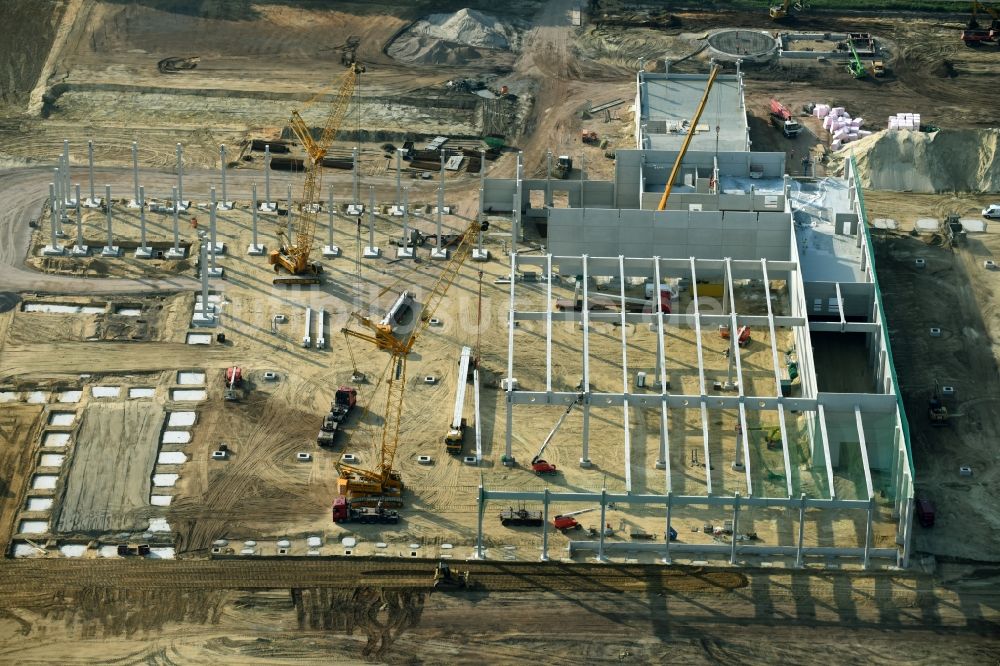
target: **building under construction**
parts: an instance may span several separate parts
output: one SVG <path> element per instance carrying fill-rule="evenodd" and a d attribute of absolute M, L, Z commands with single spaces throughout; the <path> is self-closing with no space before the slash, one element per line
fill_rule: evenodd
<path fill-rule="evenodd" d="M 734 564 L 753 557 L 822 558 L 892 559 L 902 566 L 909 565 L 914 485 L 908 431 L 897 387 L 859 179 L 852 159 L 843 177 L 795 181 L 786 175 L 785 153 L 751 152 L 740 70 L 710 82 L 706 75 L 638 73 L 636 83 L 635 149 L 617 151 L 613 181 L 552 177 L 532 179 L 519 166 L 515 179 L 486 178 L 481 204 L 484 210 L 513 212 L 505 402 L 504 465 L 526 465 L 518 413 L 578 405 L 579 436 L 552 446 L 572 447 L 583 473 L 574 484 L 513 487 L 492 479 L 479 489 L 479 554 L 487 506 L 541 503 L 544 512 L 542 557 L 547 559 L 550 505 L 601 511 L 601 529 L 570 541 L 570 553 L 657 552 L 665 559 L 727 556 Z M 659 517 L 665 535 L 675 528 L 680 538 L 641 543 L 606 539 L 609 507 L 638 516 Z M 518 252 L 518 241 L 539 241 L 543 252 Z M 694 135 L 678 169 L 674 167 L 688 131 Z M 669 198 L 660 206 L 670 173 L 676 173 Z M 568 201 L 568 207 L 552 207 L 556 199 Z"/>

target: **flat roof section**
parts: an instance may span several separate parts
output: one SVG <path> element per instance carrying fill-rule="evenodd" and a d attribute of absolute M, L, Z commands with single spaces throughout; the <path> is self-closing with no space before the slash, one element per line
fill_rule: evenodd
<path fill-rule="evenodd" d="M 640 107 L 642 116 L 639 129 L 642 133 L 642 148 L 664 150 L 679 150 L 687 131 L 687 125 L 694 116 L 708 80 L 708 75 L 643 73 L 640 85 Z M 742 98 L 742 88 L 739 78 L 734 75 L 721 75 L 716 78 L 689 150 L 747 151 L 748 125 Z"/>

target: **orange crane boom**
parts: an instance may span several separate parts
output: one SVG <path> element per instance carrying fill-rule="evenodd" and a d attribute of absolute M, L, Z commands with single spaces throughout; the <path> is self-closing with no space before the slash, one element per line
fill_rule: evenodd
<path fill-rule="evenodd" d="M 428 295 L 420 314 L 420 321 L 401 339 L 390 330 L 358 313 L 353 313 L 352 317 L 369 331 L 357 331 L 344 327 L 342 331 L 346 338 L 361 339 L 391 353 L 386 375 L 378 383 L 385 383 L 387 395 L 380 440 L 377 465 L 372 469 L 364 469 L 339 463 L 338 493 L 349 499 L 366 497 L 397 500 L 402 493 L 403 483 L 400 473 L 392 468 L 398 446 L 406 379 L 407 359 L 413 347 L 439 307 L 465 261 L 471 253 L 472 246 L 478 233 L 488 228 L 488 224 L 473 221 L 462 235 L 461 239 Z M 354 371 L 359 372 L 355 363 Z M 351 358 L 354 365 L 353 352 Z"/>
<path fill-rule="evenodd" d="M 317 274 L 323 271 L 321 265 L 310 260 L 318 211 L 317 205 L 322 189 L 323 161 L 347 113 L 359 74 L 365 70 L 361 63 L 352 63 L 345 74 L 325 122 L 321 136 L 318 141 L 313 138 L 311 130 L 297 109 L 291 112 L 290 126 L 306 152 L 306 172 L 302 199 L 296 227 L 294 240 L 287 237 L 284 228 L 278 224 L 278 237 L 282 247 L 269 253 L 269 262 L 277 272 L 280 266 L 293 276 L 309 273 Z M 277 284 L 284 282 L 295 283 L 297 279 L 277 278 L 273 281 Z"/>

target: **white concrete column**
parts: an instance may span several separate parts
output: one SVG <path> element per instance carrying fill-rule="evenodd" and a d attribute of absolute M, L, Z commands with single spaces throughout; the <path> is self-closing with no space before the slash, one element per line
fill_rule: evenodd
<path fill-rule="evenodd" d="M 113 202 L 111 198 L 111 189 L 110 185 L 105 185 L 106 214 L 107 232 L 107 244 L 102 248 L 101 255 L 104 257 L 118 257 L 121 249 L 113 244 L 112 217 Z"/>
<path fill-rule="evenodd" d="M 186 210 L 187 206 L 184 202 L 183 196 L 183 149 L 181 143 L 176 143 L 177 175 L 177 198 L 175 205 L 179 206 L 182 210 Z"/>
<path fill-rule="evenodd" d="M 302 343 L 302 347 L 307 348 L 311 347 L 312 343 L 312 337 L 311 333 L 312 325 L 312 309 L 308 305 L 305 309 L 305 328 Z"/>
<path fill-rule="evenodd" d="M 208 253 L 210 258 L 210 267 L 208 271 L 209 277 L 222 277 L 224 270 L 216 265 L 216 256 L 223 253 L 224 248 L 221 243 L 217 243 L 217 205 L 216 188 L 210 187 L 210 202 L 209 213 L 210 217 Z"/>
<path fill-rule="evenodd" d="M 139 191 L 140 187 L 139 183 L 138 160 L 138 153 L 137 142 L 133 141 L 131 146 L 131 150 L 133 167 L 133 198 L 128 203 L 128 208 L 139 208 L 140 195 Z"/>
<path fill-rule="evenodd" d="M 172 186 L 172 200 L 173 246 L 167 250 L 165 257 L 168 259 L 183 259 L 186 255 L 186 250 L 180 247 L 179 240 L 179 218 L 178 195 L 177 188 Z"/>
<path fill-rule="evenodd" d="M 398 149 L 395 154 L 396 156 L 396 196 L 393 208 L 392 206 L 391 214 L 398 217 L 404 213 L 401 207 L 402 202 L 401 181 L 401 173 L 402 151 Z"/>
<path fill-rule="evenodd" d="M 546 206 L 551 208 L 553 205 L 553 191 L 551 182 L 552 174 L 552 153 L 550 149 L 546 155 L 546 180 L 545 203 Z"/>
<path fill-rule="evenodd" d="M 549 490 L 546 486 L 543 490 L 543 510 L 542 533 L 543 540 L 542 547 L 541 561 L 549 561 L 548 550 L 548 533 L 549 499 Z"/>
<path fill-rule="evenodd" d="M 803 565 L 803 553 L 805 517 L 806 493 L 800 494 L 800 501 L 798 527 L 798 534 L 795 566 L 801 568 Z"/>
<path fill-rule="evenodd" d="M 360 204 L 360 195 L 359 191 L 360 183 L 359 158 L 358 149 L 354 148 L 352 151 L 352 160 L 353 190 L 353 202 L 356 206 Z"/>
<path fill-rule="evenodd" d="M 251 214 L 252 218 L 252 236 L 251 243 L 247 249 L 247 254 L 251 256 L 260 256 L 264 254 L 265 250 L 264 246 L 259 244 L 258 239 L 258 206 L 256 182 L 252 182 L 251 190 L 252 198 Z"/>
<path fill-rule="evenodd" d="M 373 186 L 369 186 L 369 232 L 368 245 L 363 249 L 363 258 L 378 258 L 381 253 L 380 248 L 375 245 L 374 239 L 375 217 L 375 190 Z"/>
<path fill-rule="evenodd" d="M 489 251 L 484 249 L 483 245 L 484 235 L 482 228 L 477 232 L 477 246 L 472 251 L 472 259 L 475 261 L 488 261 L 490 257 Z M 478 220 L 480 227 L 482 227 L 485 218 L 484 211 L 484 191 L 481 187 L 479 190 L 479 203 Z"/>
<path fill-rule="evenodd" d="M 58 242 L 57 231 L 57 224 L 58 210 L 56 189 L 56 185 L 53 181 L 49 186 L 51 214 L 50 221 L 50 244 L 45 246 L 41 253 L 46 256 L 59 256 L 64 254 L 64 250 Z"/>
<path fill-rule="evenodd" d="M 146 240 L 145 198 L 144 186 L 140 186 L 138 190 L 138 201 L 140 220 L 140 244 L 135 253 L 136 259 L 148 259 L 152 257 L 153 249 L 147 245 Z"/>
<path fill-rule="evenodd" d="M 333 241 L 333 236 L 334 224 L 337 214 L 333 190 L 333 186 L 330 186 L 328 196 L 328 244 L 322 248 L 322 253 L 325 258 L 332 258 L 340 255 L 341 250 Z"/>
<path fill-rule="evenodd" d="M 222 198 L 219 204 L 220 210 L 231 210 L 233 207 L 233 202 L 229 201 L 227 197 L 227 184 L 226 180 L 227 162 L 226 148 L 224 144 L 220 144 L 219 150 L 220 156 L 221 193 Z"/>
<path fill-rule="evenodd" d="M 90 197 L 88 201 L 88 207 L 96 207 L 97 205 L 95 192 L 94 171 L 94 162 L 93 141 L 88 139 L 88 162 L 90 193 Z"/>
<path fill-rule="evenodd" d="M 260 208 L 261 212 L 270 213 L 275 213 L 277 208 L 276 204 L 272 204 L 270 189 L 271 156 L 270 151 L 269 144 L 265 144 L 265 160 L 264 164 L 265 180 L 265 202 Z"/>
<path fill-rule="evenodd" d="M 52 184 L 54 185 L 53 200 L 55 207 L 53 218 L 56 224 L 56 236 L 62 239 L 61 221 L 65 214 L 63 210 L 65 205 L 65 198 L 62 192 L 62 187 L 63 179 L 61 167 L 61 156 L 60 158 L 60 167 L 53 168 L 53 179 Z"/>
<path fill-rule="evenodd" d="M 89 248 L 84 243 L 82 227 L 82 204 L 80 196 L 80 185 L 76 183 L 76 216 L 77 236 L 76 243 L 70 251 L 75 256 L 87 256 L 89 252 Z"/>
<path fill-rule="evenodd" d="M 215 326 L 217 322 L 215 312 L 215 308 L 210 302 L 208 284 L 209 277 L 208 264 L 208 251 L 207 244 L 208 240 L 204 231 L 198 231 L 199 241 L 201 279 L 201 289 L 200 298 L 196 299 L 192 322 L 196 326 Z"/>
<path fill-rule="evenodd" d="M 413 258 L 415 250 L 411 245 L 410 240 L 409 213 L 408 197 L 409 187 L 403 189 L 403 198 L 402 202 L 403 218 L 403 235 L 402 242 L 397 251 L 397 258 Z"/>
<path fill-rule="evenodd" d="M 672 563 L 671 552 L 670 553 L 671 543 L 669 536 L 669 532 L 671 524 L 672 512 L 672 491 L 667 491 L 665 527 L 665 539 L 663 563 L 668 565 Z"/>

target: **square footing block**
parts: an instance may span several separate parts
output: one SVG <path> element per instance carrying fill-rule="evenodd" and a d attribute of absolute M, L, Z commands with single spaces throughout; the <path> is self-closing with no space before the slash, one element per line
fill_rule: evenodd
<path fill-rule="evenodd" d="M 209 268 L 207 270 L 208 276 L 211 278 L 220 278 L 224 276 L 224 268 L 220 267 L 216 267 L 215 269 Z"/>
<path fill-rule="evenodd" d="M 472 250 L 472 259 L 475 261 L 486 261 L 490 260 L 490 253 L 487 249 L 480 250 L 477 248 Z"/>
<path fill-rule="evenodd" d="M 217 319 L 214 312 L 204 313 L 196 312 L 192 318 L 192 323 L 194 326 L 205 327 L 213 327 L 217 325 Z"/>
<path fill-rule="evenodd" d="M 666 467 L 666 462 L 663 460 L 657 460 L 655 463 L 655 468 L 659 470 L 664 470 Z"/>
<path fill-rule="evenodd" d="M 442 248 L 440 249 L 432 249 L 431 254 L 431 258 L 437 260 L 447 260 L 450 256 L 450 251 L 446 248 Z"/>
<path fill-rule="evenodd" d="M 106 257 L 119 257 L 121 252 L 120 247 L 116 246 L 104 246 L 101 251 L 101 256 Z"/>
<path fill-rule="evenodd" d="M 393 205 L 389 207 L 389 214 L 392 216 L 403 216 L 404 212 L 404 207 L 400 205 Z"/>
<path fill-rule="evenodd" d="M 401 247 L 397 249 L 396 255 L 398 259 L 412 259 L 414 256 L 414 250 L 411 248 L 407 248 Z"/>
<path fill-rule="evenodd" d="M 135 258 L 140 259 L 148 259 L 152 258 L 153 254 L 153 249 L 147 246 L 145 247 L 138 247 L 135 252 Z"/>
<path fill-rule="evenodd" d="M 71 249 L 71 254 L 74 256 L 89 256 L 89 247 L 85 245 L 74 245 Z"/>
<path fill-rule="evenodd" d="M 234 202 L 230 201 L 224 202 L 217 202 L 216 210 L 222 210 L 226 211 L 233 210 L 234 206 Z"/>
<path fill-rule="evenodd" d="M 127 208 L 132 209 L 138 209 L 142 207 L 140 205 L 135 199 L 131 200 L 127 203 Z"/>
<path fill-rule="evenodd" d="M 342 250 L 337 246 L 328 245 L 322 247 L 322 254 L 324 258 L 332 258 L 340 256 Z"/>
<path fill-rule="evenodd" d="M 261 245 L 248 245 L 247 254 L 251 256 L 260 256 L 264 255 L 266 251 L 265 246 Z"/>
<path fill-rule="evenodd" d="M 104 199 L 100 198 L 92 199 L 88 198 L 83 201 L 83 207 L 88 208 L 100 208 Z"/>
<path fill-rule="evenodd" d="M 362 204 L 352 204 L 347 206 L 347 214 L 353 216 L 363 215 L 366 207 Z"/>
<path fill-rule="evenodd" d="M 381 252 L 380 248 L 376 247 L 365 247 L 363 250 L 363 258 L 377 258 L 381 256 Z"/>
<path fill-rule="evenodd" d="M 260 203 L 259 207 L 259 211 L 263 213 L 275 213 L 277 210 L 277 204 L 273 202 L 271 203 Z"/>
<path fill-rule="evenodd" d="M 586 469 L 591 467 L 592 465 L 592 461 L 588 458 L 581 458 L 579 462 L 581 468 L 585 468 Z"/>
<path fill-rule="evenodd" d="M 164 253 L 165 258 L 170 259 L 184 259 L 186 256 L 186 250 L 183 248 L 179 248 L 175 250 L 174 248 L 170 248 Z"/>
<path fill-rule="evenodd" d="M 226 248 L 225 243 L 217 242 L 213 246 L 209 245 L 209 251 L 217 256 L 226 254 Z"/>
<path fill-rule="evenodd" d="M 61 246 L 45 245 L 41 253 L 45 256 L 63 256 L 65 253 L 65 249 Z"/>

